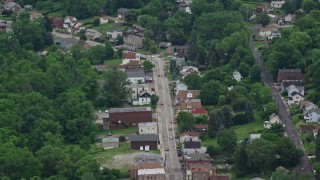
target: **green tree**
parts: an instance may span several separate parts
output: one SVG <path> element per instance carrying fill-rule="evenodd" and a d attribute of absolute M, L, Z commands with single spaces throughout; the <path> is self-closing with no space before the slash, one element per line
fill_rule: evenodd
<path fill-rule="evenodd" d="M 195 117 L 195 120 L 196 124 L 207 124 L 208 123 L 208 119 L 207 115 L 199 115 Z"/>
<path fill-rule="evenodd" d="M 105 43 L 105 57 L 108 59 L 112 59 L 114 55 L 114 50 L 112 45 L 109 41 Z"/>
<path fill-rule="evenodd" d="M 315 1 L 313 0 L 304 0 L 302 3 L 302 9 L 307 13 L 308 13 L 312 10 L 315 10 L 317 7 L 317 5 Z"/>
<path fill-rule="evenodd" d="M 221 154 L 222 150 L 220 146 L 215 145 L 213 146 L 214 145 L 209 145 L 207 148 L 206 154 L 207 153 L 212 157 L 216 156 L 217 155 Z"/>
<path fill-rule="evenodd" d="M 221 110 L 220 108 L 223 118 L 224 123 L 223 121 L 223 123 L 226 128 L 229 127 L 231 127 L 233 124 L 233 119 L 232 121 L 234 114 L 230 106 L 223 106 L 222 108 L 221 106 Z"/>
<path fill-rule="evenodd" d="M 246 151 L 245 146 L 241 145 L 241 146 L 237 148 L 234 155 L 235 163 L 236 176 L 240 178 L 246 175 L 250 169 L 250 167 L 248 165 L 248 156 Z"/>
<path fill-rule="evenodd" d="M 193 127 L 195 121 L 194 117 L 191 113 L 184 111 L 180 111 L 177 117 L 178 118 L 176 118 L 179 130 L 179 132 L 191 131 Z"/>
<path fill-rule="evenodd" d="M 80 36 L 80 40 L 86 41 L 87 40 L 87 36 L 83 34 L 81 35 Z"/>
<path fill-rule="evenodd" d="M 263 25 L 261 26 L 265 26 L 269 24 L 271 20 L 270 19 L 270 18 L 267 13 L 263 12 L 264 13 L 259 13 L 256 18 L 256 21 L 257 23 Z"/>
<path fill-rule="evenodd" d="M 127 81 L 127 77 L 125 73 L 119 70 L 114 68 L 114 69 L 107 71 L 105 75 L 104 96 L 103 100 L 104 100 L 106 106 L 115 106 L 120 105 L 125 102 L 127 102 L 128 97 L 130 92 L 127 86 L 127 85 L 131 84 Z"/>
<path fill-rule="evenodd" d="M 147 61 L 145 61 L 142 63 L 144 71 L 152 71 L 152 70 L 155 66 L 152 62 L 145 60 Z"/>
<path fill-rule="evenodd" d="M 101 173 L 102 175 L 102 177 L 103 179 L 114 180 L 120 179 L 120 175 L 121 175 L 120 171 L 116 169 L 111 169 L 111 170 L 107 168 L 103 168 Z"/>
<path fill-rule="evenodd" d="M 223 126 L 222 117 L 221 118 L 216 110 L 214 111 L 209 112 L 209 116 L 208 129 L 208 133 L 209 137 L 215 137 L 217 134 L 220 126 Z"/>
<path fill-rule="evenodd" d="M 222 150 L 231 154 L 235 151 L 237 144 L 237 140 L 235 132 L 233 130 L 225 129 L 221 131 L 223 132 L 219 132 L 217 136 L 217 143 L 222 149 Z"/>
<path fill-rule="evenodd" d="M 316 149 L 315 153 L 316 159 L 319 163 L 320 159 L 320 133 L 318 133 L 316 139 Z"/>
<path fill-rule="evenodd" d="M 284 6 L 283 4 L 282 8 L 286 14 L 294 14 L 295 10 L 296 12 L 297 6 L 296 1 L 292 0 L 286 0 Z"/>
<path fill-rule="evenodd" d="M 198 74 L 194 73 L 192 73 L 188 75 L 183 79 L 183 81 L 188 87 L 188 89 L 193 90 L 197 90 L 201 88 L 200 76 L 199 78 Z"/>
<path fill-rule="evenodd" d="M 254 65 L 250 70 L 249 76 L 251 81 L 251 82 L 255 83 L 253 82 L 260 82 L 261 80 L 261 70 L 259 65 Z"/>
<path fill-rule="evenodd" d="M 158 104 L 159 99 L 160 98 L 156 95 L 155 94 L 151 95 L 151 105 L 154 110 L 156 107 L 157 102 Z"/>
<path fill-rule="evenodd" d="M 93 19 L 93 25 L 95 26 L 99 26 L 100 24 L 100 18 L 97 17 Z"/>
<path fill-rule="evenodd" d="M 116 44 L 118 45 L 122 45 L 124 42 L 124 38 L 121 36 L 117 36 L 117 39 Z"/>
<path fill-rule="evenodd" d="M 248 102 L 246 103 L 245 112 L 246 116 L 248 120 L 248 122 L 253 122 L 254 120 L 253 110 L 252 106 L 250 102 Z"/>
<path fill-rule="evenodd" d="M 201 90 L 200 98 L 202 103 L 205 105 L 213 105 L 217 104 L 218 97 L 221 95 L 223 95 L 227 92 L 227 88 L 219 82 L 217 81 L 213 81 L 213 80 L 211 81 L 203 84 Z"/>
<path fill-rule="evenodd" d="M 297 165 L 299 162 L 300 157 L 303 155 L 303 152 L 295 146 L 291 140 L 290 142 L 290 139 L 286 137 L 280 137 L 282 138 L 278 138 L 275 145 L 275 153 L 280 157 L 276 159 L 275 160 L 275 164 L 287 167 L 291 167 Z"/>

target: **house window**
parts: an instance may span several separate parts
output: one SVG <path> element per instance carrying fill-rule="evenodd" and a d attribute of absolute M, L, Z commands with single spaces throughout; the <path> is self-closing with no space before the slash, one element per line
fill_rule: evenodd
<path fill-rule="evenodd" d="M 140 132 L 143 132 L 143 130 L 142 128 Z"/>

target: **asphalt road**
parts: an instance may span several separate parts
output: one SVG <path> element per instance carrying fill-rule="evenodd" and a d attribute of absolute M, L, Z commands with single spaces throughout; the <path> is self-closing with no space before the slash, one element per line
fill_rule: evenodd
<path fill-rule="evenodd" d="M 160 58 L 156 56 L 152 58 L 148 55 L 148 59 L 152 61 L 155 65 L 154 72 L 154 78 L 156 94 L 159 96 L 159 104 L 157 109 L 158 111 L 159 135 L 160 141 L 160 147 L 161 153 L 165 156 L 166 160 L 166 169 L 169 175 L 169 180 L 183 180 L 184 178 L 182 171 L 180 162 L 179 162 L 176 149 L 177 145 L 175 138 L 175 132 L 174 125 L 171 123 L 174 118 L 173 110 L 172 106 L 172 102 L 170 94 L 169 81 L 164 75 L 164 71 L 165 65 L 164 61 Z M 160 77 L 157 76 L 160 75 Z"/>
<path fill-rule="evenodd" d="M 254 26 L 252 29 L 249 44 L 252 50 L 255 61 L 256 64 L 260 65 L 261 69 L 261 75 L 262 81 L 266 84 L 272 89 L 272 93 L 275 101 L 279 109 L 279 115 L 283 124 L 285 124 L 286 128 L 286 132 L 288 136 L 297 147 L 303 149 L 303 146 L 299 136 L 296 130 L 295 130 L 291 120 L 286 106 L 284 101 L 281 99 L 281 95 L 278 93 L 276 88 L 275 87 L 273 82 L 265 68 L 263 61 L 262 61 L 258 52 L 257 49 L 254 48 L 254 44 L 253 35 L 258 33 L 259 29 L 258 26 Z M 313 174 L 313 168 L 310 160 L 306 154 L 304 154 L 300 159 L 299 169 L 295 172 L 299 173 L 306 172 L 304 173 L 309 173 Z"/>

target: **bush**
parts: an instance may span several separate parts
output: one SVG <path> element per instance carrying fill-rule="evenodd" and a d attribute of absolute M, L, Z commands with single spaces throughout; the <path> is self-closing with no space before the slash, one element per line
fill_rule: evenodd
<path fill-rule="evenodd" d="M 206 154 L 207 152 L 210 156 L 214 156 L 219 155 L 222 153 L 222 148 L 219 146 L 218 145 L 214 146 L 211 145 L 207 147 L 207 149 Z"/>
<path fill-rule="evenodd" d="M 235 115 L 232 120 L 234 121 L 232 122 L 236 125 L 240 125 L 248 123 L 248 121 L 246 115 L 243 113 L 239 113 Z"/>
<path fill-rule="evenodd" d="M 119 141 L 122 142 L 126 141 L 126 138 L 123 136 L 119 136 Z"/>

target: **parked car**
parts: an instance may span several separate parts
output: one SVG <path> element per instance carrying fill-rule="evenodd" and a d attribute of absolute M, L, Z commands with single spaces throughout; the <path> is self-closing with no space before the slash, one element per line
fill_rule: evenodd
<path fill-rule="evenodd" d="M 109 133 L 108 131 L 108 136 L 112 136 L 113 135 L 111 131 Z"/>

